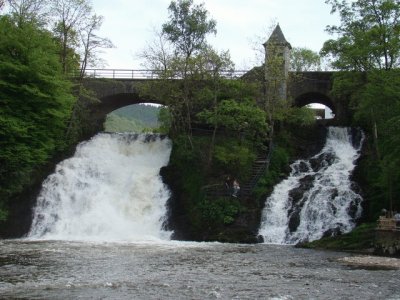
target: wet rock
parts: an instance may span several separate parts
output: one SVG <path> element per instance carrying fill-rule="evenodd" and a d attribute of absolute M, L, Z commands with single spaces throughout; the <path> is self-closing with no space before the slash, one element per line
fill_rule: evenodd
<path fill-rule="evenodd" d="M 394 258 L 381 257 L 371 256 L 353 256 L 351 257 L 345 257 L 337 259 L 339 262 L 347 265 L 364 269 L 375 270 L 393 270 L 400 269 L 400 259 Z"/>
<path fill-rule="evenodd" d="M 306 175 L 306 176 L 299 180 L 300 184 L 297 188 L 293 189 L 289 192 L 289 196 L 292 201 L 293 204 L 298 204 L 299 201 L 302 200 L 305 193 L 310 190 L 313 185 L 315 177 L 314 175 Z"/>
<path fill-rule="evenodd" d="M 295 210 L 297 211 L 293 211 L 289 218 L 289 224 L 288 222 L 289 231 L 292 233 L 296 231 L 300 223 L 300 210 Z"/>
<path fill-rule="evenodd" d="M 330 229 L 325 232 L 324 231 L 323 237 L 332 237 L 337 236 L 342 234 L 341 230 L 339 229 L 342 224 L 340 225 L 336 226 L 338 227 L 332 228 Z"/>

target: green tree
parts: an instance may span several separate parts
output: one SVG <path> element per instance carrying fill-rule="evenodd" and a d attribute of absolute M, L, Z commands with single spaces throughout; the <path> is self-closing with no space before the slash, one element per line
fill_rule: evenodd
<path fill-rule="evenodd" d="M 49 32 L 39 28 L 33 23 L 19 23 L 20 20 L 3 15 L 0 19 L 0 198 L 3 205 L 14 194 L 20 192 L 22 188 L 32 180 L 30 177 L 34 169 L 44 163 L 56 150 L 60 150 L 65 146 L 62 138 L 65 128 L 74 100 L 70 92 L 71 85 L 62 75 L 62 70 L 57 56 L 58 46 Z"/>
<path fill-rule="evenodd" d="M 373 174 L 371 185 L 380 190 L 380 195 L 385 197 L 381 204 L 385 204 L 386 208 L 400 209 L 400 201 L 396 200 L 400 197 L 400 189 L 397 184 L 399 177 L 400 160 L 398 155 L 400 150 L 400 145 L 398 142 L 400 139 L 399 125 L 400 105 L 400 74 L 398 70 L 375 70 L 367 73 L 363 85 L 359 86 L 357 93 L 354 97 L 353 102 L 356 107 L 355 117 L 358 123 L 362 125 L 373 135 L 374 155 L 369 158 L 377 165 L 378 172 Z"/>
<path fill-rule="evenodd" d="M 180 0 L 176 1 L 172 1 L 169 6 L 169 21 L 163 24 L 162 30 L 166 38 L 173 46 L 174 52 L 173 67 L 178 77 L 182 78 L 183 86 L 182 105 L 179 113 L 182 125 L 182 129 L 187 132 L 190 140 L 191 134 L 191 127 L 192 103 L 190 87 L 190 67 L 193 57 L 204 49 L 206 45 L 206 36 L 212 33 L 216 34 L 216 22 L 208 17 L 208 13 L 203 4 L 195 5 L 192 0 Z M 170 111 L 174 114 L 174 109 Z M 182 108 L 185 110 L 183 113 Z"/>
<path fill-rule="evenodd" d="M 290 69 L 293 71 L 299 72 L 308 71 L 320 71 L 321 69 L 321 60 L 319 54 L 309 49 L 305 48 L 295 47 L 296 48 L 292 48 L 291 52 Z"/>
<path fill-rule="evenodd" d="M 396 0 L 358 0 L 353 2 L 334 0 L 326 0 L 325 2 L 332 5 L 332 13 L 339 13 L 342 23 L 338 26 L 327 26 L 328 33 L 339 35 L 336 40 L 331 39 L 325 42 L 321 52 L 322 55 L 328 56 L 333 60 L 332 65 L 335 68 L 341 70 L 348 70 L 367 71 L 373 69 L 383 69 L 388 70 L 399 66 L 400 48 L 400 25 L 399 21 L 400 13 L 400 3 Z"/>
<path fill-rule="evenodd" d="M 213 117 L 207 119 L 208 123 L 213 127 L 212 137 L 210 142 L 208 160 L 207 166 L 210 166 L 212 162 L 213 152 L 215 144 L 216 134 L 220 124 L 218 104 L 218 97 L 220 96 L 221 88 L 225 81 L 222 75 L 225 72 L 232 72 L 234 68 L 233 62 L 232 62 L 228 51 L 218 53 L 210 47 L 206 47 L 196 58 L 195 68 L 192 72 L 193 77 L 197 75 L 197 80 L 206 80 L 209 84 L 199 92 L 197 99 L 200 99 L 197 110 L 203 110 L 205 106 L 206 108 L 213 113 Z"/>

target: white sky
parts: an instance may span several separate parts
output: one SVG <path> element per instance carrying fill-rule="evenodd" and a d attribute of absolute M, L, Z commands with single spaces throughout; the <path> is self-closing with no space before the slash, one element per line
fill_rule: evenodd
<path fill-rule="evenodd" d="M 330 7 L 322 0 L 195 0 L 196 5 L 203 2 L 210 15 L 217 23 L 217 33 L 215 37 L 209 36 L 208 41 L 218 50 L 229 50 L 237 69 L 248 69 L 255 65 L 255 59 L 254 42 L 261 39 L 261 44 L 268 39 L 268 31 L 272 24 L 278 22 L 288 42 L 294 47 L 306 47 L 318 52 L 326 40 L 331 37 L 324 31 L 327 25 L 338 24 L 338 16 L 330 14 Z M 146 45 L 154 39 L 153 28 L 161 29 L 162 24 L 168 20 L 168 7 L 171 0 L 92 0 L 95 12 L 105 18 L 102 28 L 99 35 L 111 39 L 116 48 L 105 50 L 101 57 L 107 61 L 107 68 L 124 69 L 143 69 L 137 55 Z"/>

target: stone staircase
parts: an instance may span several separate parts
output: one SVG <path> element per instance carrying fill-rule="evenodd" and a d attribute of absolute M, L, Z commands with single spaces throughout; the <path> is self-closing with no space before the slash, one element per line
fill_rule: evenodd
<path fill-rule="evenodd" d="M 273 146 L 271 142 L 268 150 L 264 152 L 259 154 L 252 167 L 252 172 L 251 179 L 243 185 L 241 186 L 240 195 L 241 198 L 246 198 L 250 196 L 251 195 L 259 180 L 268 168 L 270 163 L 271 156 L 273 151 Z"/>

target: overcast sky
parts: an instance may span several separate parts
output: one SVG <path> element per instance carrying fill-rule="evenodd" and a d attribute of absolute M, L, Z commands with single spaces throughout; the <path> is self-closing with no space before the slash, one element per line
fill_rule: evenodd
<path fill-rule="evenodd" d="M 288 42 L 294 47 L 306 47 L 315 51 L 319 51 L 326 40 L 331 37 L 324 31 L 327 25 L 338 24 L 338 15 L 330 15 L 330 6 L 326 4 L 324 0 L 206 0 L 202 1 L 194 0 L 198 4 L 204 2 L 209 14 L 217 23 L 217 36 L 207 38 L 211 44 L 218 50 L 229 50 L 237 69 L 247 69 L 255 65 L 255 58 L 254 43 L 259 40 L 264 43 L 268 38 L 267 33 L 272 24 L 279 23 Z M 92 0 L 95 12 L 105 18 L 100 34 L 101 36 L 110 38 L 116 48 L 107 50 L 101 55 L 107 62 L 107 68 L 142 69 L 141 65 L 137 55 L 148 43 L 154 39 L 154 33 L 153 28 L 159 29 L 168 19 L 168 7 L 171 0 Z"/>

